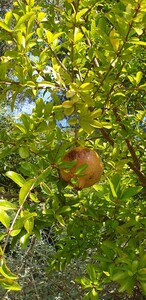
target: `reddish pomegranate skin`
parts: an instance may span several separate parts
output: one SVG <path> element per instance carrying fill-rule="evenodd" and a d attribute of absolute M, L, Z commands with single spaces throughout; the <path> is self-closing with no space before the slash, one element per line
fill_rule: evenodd
<path fill-rule="evenodd" d="M 93 185 L 99 181 L 101 177 L 103 170 L 103 165 L 101 159 L 97 153 L 95 151 L 85 147 L 77 147 L 72 150 L 71 150 L 64 156 L 63 161 L 70 162 L 74 160 L 78 161 L 77 162 L 70 170 L 64 169 L 60 169 L 60 174 L 63 180 L 69 183 L 71 183 L 71 179 L 76 179 L 77 182 L 74 187 L 81 190 L 81 189 L 89 187 Z M 75 173 L 78 167 L 84 164 L 88 164 L 87 165 L 86 169 L 77 176 Z"/>

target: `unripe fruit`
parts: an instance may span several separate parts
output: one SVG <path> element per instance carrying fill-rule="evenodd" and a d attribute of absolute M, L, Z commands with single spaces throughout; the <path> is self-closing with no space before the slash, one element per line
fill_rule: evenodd
<path fill-rule="evenodd" d="M 103 167 L 102 162 L 99 156 L 95 151 L 85 147 L 77 147 L 72 150 L 71 150 L 64 156 L 63 161 L 64 162 L 71 162 L 75 160 L 76 160 L 76 164 L 70 169 L 69 170 L 64 168 L 60 170 L 60 174 L 63 180 L 69 183 L 71 183 L 72 179 L 76 179 L 76 183 L 72 185 L 76 188 L 81 190 L 81 189 L 89 187 L 93 185 L 97 182 L 99 181 L 103 171 Z M 83 165 L 84 163 L 85 167 L 79 174 L 78 176 L 76 173 L 78 168 L 82 165 Z"/>

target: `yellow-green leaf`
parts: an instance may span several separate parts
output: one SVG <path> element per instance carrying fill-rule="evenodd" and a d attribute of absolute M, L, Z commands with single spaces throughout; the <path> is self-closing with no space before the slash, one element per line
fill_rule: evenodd
<path fill-rule="evenodd" d="M 4 289 L 10 290 L 17 291 L 21 290 L 21 288 L 19 284 L 13 280 L 11 280 L 7 278 L 0 278 L 0 283 Z"/>
<path fill-rule="evenodd" d="M 6 200 L 0 200 L 0 209 L 3 210 L 7 210 L 12 209 L 12 210 L 16 209 L 16 205 Z"/>
<path fill-rule="evenodd" d="M 139 84 L 142 78 L 143 74 L 141 71 L 138 71 L 136 75 L 136 80 L 137 86 Z"/>
<path fill-rule="evenodd" d="M 12 237 L 16 236 L 20 233 L 21 229 L 15 229 L 17 230 L 13 230 L 10 232 L 10 236 L 12 236 Z"/>
<path fill-rule="evenodd" d="M 112 194 L 114 198 L 117 198 L 117 195 L 113 184 L 109 178 L 108 179 L 109 183 Z"/>
<path fill-rule="evenodd" d="M 73 106 L 73 102 L 71 101 L 67 101 L 69 100 L 65 101 L 62 103 L 63 108 L 69 108 Z"/>
<path fill-rule="evenodd" d="M 0 214 L 0 222 L 8 229 L 10 226 L 10 218 L 6 212 L 5 211 L 1 211 Z"/>
<path fill-rule="evenodd" d="M 92 83 L 86 82 L 88 83 L 83 83 L 80 87 L 80 89 L 82 92 L 91 90 L 91 92 L 94 86 L 94 84 Z"/>
<path fill-rule="evenodd" d="M 52 83 L 48 81 L 41 81 L 43 82 L 39 82 L 38 85 L 39 88 L 44 88 L 51 87 L 51 88 L 56 86 Z"/>
<path fill-rule="evenodd" d="M 114 28 L 113 30 L 111 30 L 109 37 L 110 35 L 110 41 L 115 51 L 117 52 L 119 48 L 119 43 L 120 45 L 118 35 L 116 31 L 115 30 Z"/>
<path fill-rule="evenodd" d="M 24 224 L 24 228 L 26 229 L 27 233 L 32 234 L 33 229 L 34 225 L 34 219 L 32 218 L 30 218 L 26 220 Z"/>
<path fill-rule="evenodd" d="M 7 266 L 5 262 L 6 261 L 3 261 L 0 267 L 0 273 L 6 278 L 14 280 L 18 278 L 17 277 L 14 273 L 13 274 Z"/>
<path fill-rule="evenodd" d="M 12 31 L 4 22 L 0 21 L 0 27 L 2 28 L 8 32 L 12 32 Z"/>
<path fill-rule="evenodd" d="M 29 157 L 29 150 L 27 146 L 23 146 L 19 148 L 19 153 L 20 157 L 24 159 Z"/>
<path fill-rule="evenodd" d="M 21 188 L 19 194 L 19 204 L 22 205 L 24 203 L 28 196 L 34 186 L 34 179 L 31 179 L 25 182 L 25 183 Z"/>
<path fill-rule="evenodd" d="M 30 19 L 30 17 L 35 13 L 33 12 L 29 12 L 27 13 L 21 17 L 20 18 L 17 23 L 15 27 L 15 30 L 20 28 L 20 25 L 25 23 L 26 21 Z"/>
<path fill-rule="evenodd" d="M 59 223 L 61 226 L 65 226 L 65 223 L 63 218 L 62 215 L 56 215 L 56 218 Z"/>
<path fill-rule="evenodd" d="M 17 173 L 12 171 L 8 171 L 7 173 L 6 171 L 6 176 L 8 177 L 21 187 L 24 185 L 25 181 L 25 180 L 21 175 Z"/>
<path fill-rule="evenodd" d="M 77 91 L 73 89 L 69 89 L 66 93 L 66 97 L 69 98 L 73 97 L 75 95 Z"/>
<path fill-rule="evenodd" d="M 92 133 L 94 129 L 93 128 L 88 122 L 88 119 L 87 121 L 81 120 L 80 119 L 80 123 L 79 121 L 81 127 L 86 133 L 91 134 Z"/>

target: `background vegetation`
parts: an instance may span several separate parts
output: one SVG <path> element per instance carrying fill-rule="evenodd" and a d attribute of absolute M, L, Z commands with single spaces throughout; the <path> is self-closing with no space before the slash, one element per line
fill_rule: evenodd
<path fill-rule="evenodd" d="M 146 97 L 145 68 L 146 62 L 145 45 L 146 4 L 144 0 L 96 1 L 92 0 L 39 1 L 29 0 L 23 1 L 19 0 L 12 3 L 8 7 L 2 2 L 0 26 L 1 53 L 0 68 L 1 109 L 0 138 L 0 244 L 0 281 L 2 288 L 0 292 L 4 299 L 26 299 L 31 294 L 31 299 L 40 299 L 45 289 L 46 299 L 105 299 L 143 298 L 146 293 L 146 250 L 145 241 L 146 209 L 146 157 L 145 153 L 146 139 L 145 111 Z M 88 189 L 77 191 L 62 181 L 59 174 L 65 152 L 77 145 L 85 146 L 97 151 L 103 159 L 104 173 L 99 183 Z M 23 104 L 27 99 L 35 104 L 32 112 L 22 113 L 16 117 L 5 113 L 9 106 L 13 112 L 19 103 Z M 53 293 L 49 291 L 48 278 L 52 284 L 57 281 L 57 288 Z M 61 273 L 61 285 L 66 288 L 59 295 L 58 277 Z M 41 286 L 37 283 L 40 277 L 44 279 Z M 30 288 L 29 284 L 33 284 L 33 296 Z M 28 290 L 25 294 L 26 282 Z M 62 282 L 64 277 L 67 284 Z"/>

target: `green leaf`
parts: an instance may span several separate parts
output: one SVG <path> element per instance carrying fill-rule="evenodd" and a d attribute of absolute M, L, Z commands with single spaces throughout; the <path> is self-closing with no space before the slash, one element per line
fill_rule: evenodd
<path fill-rule="evenodd" d="M 0 27 L 2 28 L 8 32 L 12 32 L 12 31 L 4 22 L 0 21 Z"/>
<path fill-rule="evenodd" d="M 113 279 L 111 280 L 118 282 L 124 279 L 125 280 L 127 280 L 128 274 L 127 272 L 120 270 L 122 271 L 118 271 L 113 274 L 111 278 Z"/>
<path fill-rule="evenodd" d="M 27 132 L 26 130 L 27 133 L 29 131 L 31 122 L 30 121 L 30 116 L 27 114 L 23 113 L 20 115 L 20 119 L 21 119 L 23 123 L 25 128 L 26 128 Z"/>
<path fill-rule="evenodd" d="M 53 103 L 51 102 L 49 102 L 45 105 L 44 110 L 44 117 L 47 118 L 49 117 L 52 111 L 53 107 Z"/>
<path fill-rule="evenodd" d="M 64 114 L 67 116 L 69 116 L 73 114 L 74 110 L 74 106 L 73 106 L 69 108 L 64 108 Z"/>
<path fill-rule="evenodd" d="M 35 186 L 36 186 L 43 182 L 51 173 L 52 169 L 49 167 L 45 169 L 37 178 L 35 182 Z"/>
<path fill-rule="evenodd" d="M 33 189 L 35 181 L 34 179 L 29 179 L 31 180 L 26 181 L 22 187 L 21 188 L 19 194 L 19 204 L 22 205 L 23 205 L 23 204 L 27 198 L 32 189 Z"/>
<path fill-rule="evenodd" d="M 138 71 L 136 75 L 136 80 L 137 86 L 139 84 L 142 78 L 143 74 L 141 71 Z"/>
<path fill-rule="evenodd" d="M 65 100 L 62 104 L 62 107 L 65 108 L 69 108 L 73 106 L 75 104 L 71 101 L 67 100 L 66 102 Z"/>
<path fill-rule="evenodd" d="M 121 197 L 122 200 L 128 199 L 134 196 L 139 193 L 142 189 L 142 187 L 140 186 L 136 186 L 138 187 L 130 187 L 126 189 L 123 193 Z"/>
<path fill-rule="evenodd" d="M 1 259 L 3 259 L 4 253 L 2 247 L 0 245 L 0 255 Z"/>
<path fill-rule="evenodd" d="M 51 88 L 56 86 L 52 83 L 47 81 L 43 81 L 38 83 L 38 88 L 45 88 L 50 87 Z"/>
<path fill-rule="evenodd" d="M 28 233 L 24 234 L 20 239 L 20 243 L 23 248 L 24 248 L 28 245 L 30 234 Z"/>
<path fill-rule="evenodd" d="M 75 160 L 71 161 L 64 161 L 59 164 L 58 165 L 61 170 L 62 168 L 65 169 L 69 170 L 74 166 L 76 165 L 77 161 L 78 160 Z"/>
<path fill-rule="evenodd" d="M 51 31 L 47 30 L 46 33 L 48 43 L 51 44 L 53 40 L 53 35 Z"/>
<path fill-rule="evenodd" d="M 14 50 L 9 50 L 5 52 L 5 56 L 12 57 L 10 58 L 14 58 L 18 57 L 18 51 Z"/>
<path fill-rule="evenodd" d="M 27 133 L 27 129 L 21 124 L 16 124 L 15 127 L 18 129 L 20 129 L 18 130 L 25 134 Z"/>
<path fill-rule="evenodd" d="M 66 97 L 69 98 L 73 97 L 75 95 L 77 91 L 71 88 L 72 89 L 69 89 L 66 93 Z"/>
<path fill-rule="evenodd" d="M 21 288 L 19 284 L 13 280 L 11 280 L 7 278 L 0 278 L 0 283 L 4 289 L 10 290 L 17 291 L 21 290 Z"/>
<path fill-rule="evenodd" d="M 113 184 L 111 180 L 108 178 L 109 183 L 111 192 L 114 198 L 117 198 L 117 195 Z"/>
<path fill-rule="evenodd" d="M 76 21 L 78 22 L 83 15 L 88 11 L 88 8 L 84 8 L 80 10 L 76 15 Z"/>
<path fill-rule="evenodd" d="M 74 43 L 75 43 L 81 40 L 83 36 L 83 35 L 76 26 L 74 33 Z"/>
<path fill-rule="evenodd" d="M 78 282 L 82 285 L 83 285 L 83 288 L 88 288 L 92 286 L 92 282 L 89 278 L 85 277 L 80 277 L 82 278 L 79 277 L 75 280 Z"/>
<path fill-rule="evenodd" d="M 77 124 L 78 123 L 78 119 L 76 118 L 71 118 L 68 120 L 68 124 L 72 126 L 73 125 Z"/>
<path fill-rule="evenodd" d="M 44 109 L 44 105 L 45 107 L 44 102 L 42 98 L 39 98 L 37 99 L 35 105 L 36 103 L 36 108 L 34 110 L 37 114 L 40 118 L 41 117 L 43 113 Z"/>
<path fill-rule="evenodd" d="M 11 24 L 12 17 L 13 15 L 12 11 L 13 10 L 9 11 L 5 14 L 5 25 L 6 23 L 9 27 Z"/>
<path fill-rule="evenodd" d="M 91 292 L 91 300 L 98 300 L 98 293 L 94 287 Z"/>
<path fill-rule="evenodd" d="M 128 42 L 132 44 L 139 45 L 146 46 L 146 42 L 142 41 L 138 41 L 136 40 L 134 41 L 135 40 Z"/>
<path fill-rule="evenodd" d="M 93 128 L 89 123 L 87 119 L 87 121 L 81 120 L 80 119 L 79 123 L 81 127 L 86 133 L 91 134 L 92 133 L 94 129 Z"/>
<path fill-rule="evenodd" d="M 1 211 L 0 214 L 0 222 L 8 229 L 10 226 L 10 218 L 6 212 L 5 211 Z"/>
<path fill-rule="evenodd" d="M 24 185 L 25 181 L 25 180 L 21 175 L 17 173 L 12 171 L 8 171 L 7 173 L 6 171 L 6 176 L 13 180 L 15 183 L 21 187 Z"/>
<path fill-rule="evenodd" d="M 62 215 L 60 215 L 56 214 L 55 216 L 60 225 L 64 227 L 65 225 L 64 219 L 63 219 Z"/>
<path fill-rule="evenodd" d="M 36 203 L 39 203 L 39 201 L 35 193 L 30 193 L 29 196 L 32 201 Z"/>
<path fill-rule="evenodd" d="M 50 195 L 52 193 L 50 188 L 46 183 L 42 182 L 40 185 L 42 190 L 45 194 Z"/>
<path fill-rule="evenodd" d="M 15 210 L 16 209 L 16 205 L 6 200 L 0 200 L 0 209 L 3 210 Z"/>
<path fill-rule="evenodd" d="M 24 228 L 26 229 L 27 233 L 32 234 L 33 229 L 34 225 L 34 219 L 32 218 L 27 219 L 24 223 Z"/>
<path fill-rule="evenodd" d="M 96 128 L 102 128 L 103 127 L 102 123 L 98 121 L 93 119 L 92 123 L 91 121 L 90 124 L 90 125 Z"/>
<path fill-rule="evenodd" d="M 21 17 L 20 18 L 17 23 L 14 29 L 17 30 L 15 29 L 20 29 L 20 27 L 23 23 L 23 26 L 27 20 L 28 21 L 34 13 L 35 12 L 29 12 L 27 13 Z"/>
<path fill-rule="evenodd" d="M 87 269 L 90 279 L 90 281 L 91 279 L 93 283 L 97 278 L 96 272 L 96 268 L 93 264 L 89 264 L 87 265 Z"/>
<path fill-rule="evenodd" d="M 128 293 L 132 293 L 132 291 L 134 287 L 134 279 L 132 278 L 128 278 L 124 280 L 123 281 L 121 284 L 120 288 L 117 290 L 121 293 L 125 291 Z"/>
<path fill-rule="evenodd" d="M 19 154 L 21 158 L 25 159 L 29 157 L 29 150 L 27 146 L 21 146 L 19 149 Z"/>
<path fill-rule="evenodd" d="M 120 43 L 119 38 L 119 36 L 115 30 L 116 29 L 112 29 L 110 32 L 110 36 L 109 34 L 110 38 L 110 41 L 115 51 L 117 52 L 119 47 L 119 41 Z"/>
<path fill-rule="evenodd" d="M 71 207 L 69 206 L 64 206 L 57 210 L 57 213 L 60 214 L 64 213 L 69 212 L 71 211 Z"/>
<path fill-rule="evenodd" d="M 31 6 L 32 8 L 34 5 L 34 0 L 26 0 L 27 4 Z"/>
<path fill-rule="evenodd" d="M 81 165 L 76 169 L 75 174 L 78 175 L 82 174 L 84 172 L 85 173 L 83 174 L 87 173 L 83 171 L 85 171 L 86 170 L 88 166 L 89 165 L 85 163 Z"/>
<path fill-rule="evenodd" d="M 146 253 L 144 253 L 144 254 L 140 256 L 140 266 L 141 268 L 146 267 Z"/>
<path fill-rule="evenodd" d="M 145 296 L 146 294 L 146 281 L 142 281 L 141 279 L 140 283 L 142 290 L 144 294 Z"/>
<path fill-rule="evenodd" d="M 92 90 L 94 86 L 92 83 L 83 83 L 80 87 L 81 91 L 83 92 L 86 91 L 84 92 Z"/>
<path fill-rule="evenodd" d="M 3 260 L 3 262 L 0 267 L 0 273 L 6 278 L 14 280 L 18 278 L 17 277 L 14 273 L 13 274 L 7 266 L 5 262 Z"/>
<path fill-rule="evenodd" d="M 13 230 L 10 232 L 10 236 L 12 236 L 13 237 L 18 235 L 21 231 L 21 229 L 15 229 L 17 230 Z"/>

